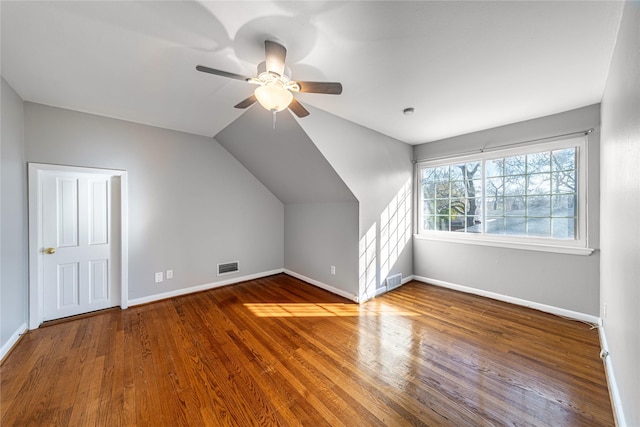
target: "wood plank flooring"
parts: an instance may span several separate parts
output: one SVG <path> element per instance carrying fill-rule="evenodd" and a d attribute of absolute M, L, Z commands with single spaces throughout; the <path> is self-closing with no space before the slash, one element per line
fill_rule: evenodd
<path fill-rule="evenodd" d="M 596 331 L 586 324 L 479 297 L 414 282 L 360 306 L 283 274 L 119 311 L 111 311 L 30 331 L 1 365 L 1 425 L 122 426 L 268 426 L 272 425 L 347 426 L 495 426 L 502 425 L 563 426 L 606 426 L 614 423 Z"/>

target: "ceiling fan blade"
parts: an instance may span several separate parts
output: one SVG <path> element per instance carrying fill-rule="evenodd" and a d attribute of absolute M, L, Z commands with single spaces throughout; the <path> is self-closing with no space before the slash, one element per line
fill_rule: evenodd
<path fill-rule="evenodd" d="M 288 107 L 292 111 L 300 118 L 308 116 L 310 114 L 308 110 L 306 110 L 294 97 Z"/>
<path fill-rule="evenodd" d="M 265 40 L 265 47 L 266 69 L 267 71 L 276 73 L 280 76 L 284 76 L 286 54 L 287 52 L 286 48 L 282 45 L 276 42 L 269 40 Z"/>
<path fill-rule="evenodd" d="M 199 65 L 195 67 L 199 71 L 225 77 L 244 81 L 248 81 L 250 78 L 236 74 L 210 68 L 205 66 Z"/>
<path fill-rule="evenodd" d="M 243 109 L 247 108 L 257 102 L 257 97 L 256 99 L 255 95 L 251 95 L 251 96 L 242 101 L 236 105 L 235 104 L 234 108 Z"/>
<path fill-rule="evenodd" d="M 328 94 L 332 94 L 337 95 L 342 93 L 342 87 L 341 83 L 335 82 L 313 82 L 297 81 L 300 88 L 299 92 L 314 93 Z"/>

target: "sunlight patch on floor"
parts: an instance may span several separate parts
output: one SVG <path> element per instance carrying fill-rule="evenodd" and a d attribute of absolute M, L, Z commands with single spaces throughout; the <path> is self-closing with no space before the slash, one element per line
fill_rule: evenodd
<path fill-rule="evenodd" d="M 379 306 L 372 309 L 363 307 L 356 304 L 330 303 L 247 303 L 243 304 L 257 317 L 347 317 L 370 316 L 415 316 L 418 314 L 405 310 L 400 310 L 390 306 Z"/>

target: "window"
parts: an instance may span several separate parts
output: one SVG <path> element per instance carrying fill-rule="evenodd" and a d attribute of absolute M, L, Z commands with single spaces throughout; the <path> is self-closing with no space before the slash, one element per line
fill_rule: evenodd
<path fill-rule="evenodd" d="M 585 222 L 586 188 L 586 150 L 585 137 L 549 143 L 487 152 L 476 155 L 421 163 L 418 170 L 419 184 L 419 213 L 420 235 L 450 240 L 461 238 L 478 242 L 509 243 L 550 247 L 586 247 L 586 226 Z"/>

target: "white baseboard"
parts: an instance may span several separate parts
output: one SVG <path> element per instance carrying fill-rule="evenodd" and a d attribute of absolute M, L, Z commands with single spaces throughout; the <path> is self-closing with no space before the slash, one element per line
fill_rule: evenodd
<path fill-rule="evenodd" d="M 414 280 L 458 291 L 477 295 L 530 308 L 560 316 L 582 321 L 597 325 L 600 325 L 600 318 L 596 316 L 591 315 L 535 302 L 483 290 L 455 284 L 439 280 L 415 275 Z"/>
<path fill-rule="evenodd" d="M 234 278 L 226 280 L 189 287 L 143 297 L 129 300 L 129 306 L 139 305 L 161 300 L 175 297 L 229 285 L 246 281 L 253 280 L 285 272 L 282 268 Z"/>
<path fill-rule="evenodd" d="M 419 281 L 454 290 L 486 297 L 531 308 L 556 315 L 586 322 L 597 325 L 600 337 L 601 349 L 609 353 L 608 345 L 601 318 L 595 316 L 551 306 L 508 296 L 442 281 L 414 275 L 413 279 Z M 614 372 L 612 356 L 609 354 L 604 359 L 605 371 L 608 385 L 616 420 L 616 425 L 622 427 L 627 426 L 623 411 L 623 408 Z"/>
<path fill-rule="evenodd" d="M 606 376 L 615 416 L 616 426 L 623 427 L 627 426 L 624 415 L 623 408 L 614 372 L 612 357 L 609 350 L 604 329 L 601 321 L 598 327 L 599 335 L 600 337 L 601 349 L 607 353 L 607 355 L 604 359 L 605 370 Z"/>
<path fill-rule="evenodd" d="M 375 297 L 377 297 L 388 292 L 389 291 L 387 287 L 385 286 L 378 288 L 375 293 Z M 414 275 L 409 275 L 411 276 L 403 277 L 401 281 L 401 285 L 403 285 L 413 280 L 414 280 Z M 393 288 L 396 289 L 400 286 Z"/>
<path fill-rule="evenodd" d="M 403 285 L 413 280 L 415 280 L 415 276 L 413 275 L 409 275 L 411 276 L 404 277 L 401 282 Z"/>
<path fill-rule="evenodd" d="M 27 331 L 27 324 L 23 323 L 12 335 L 9 339 L 0 349 L 0 361 L 3 361 L 5 357 L 17 343 L 19 340 L 21 335 Z"/>
<path fill-rule="evenodd" d="M 284 273 L 308 283 L 320 288 L 358 303 L 358 296 L 345 291 L 334 287 L 292 271 L 284 268 Z"/>

